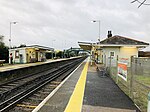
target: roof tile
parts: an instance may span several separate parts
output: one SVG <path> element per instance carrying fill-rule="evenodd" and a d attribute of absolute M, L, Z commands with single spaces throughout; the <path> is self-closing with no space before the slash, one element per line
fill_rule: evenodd
<path fill-rule="evenodd" d="M 114 44 L 121 45 L 119 44 L 128 45 L 149 45 L 149 43 L 144 42 L 140 41 L 125 37 L 116 35 L 109 38 L 105 38 L 107 39 L 101 41 L 100 43 L 103 44 Z"/>

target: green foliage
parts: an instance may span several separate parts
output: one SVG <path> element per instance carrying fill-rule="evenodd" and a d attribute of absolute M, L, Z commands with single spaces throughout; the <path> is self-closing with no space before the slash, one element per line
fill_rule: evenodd
<path fill-rule="evenodd" d="M 141 83 L 146 85 L 149 86 L 150 84 L 150 76 L 138 75 L 135 76 L 135 77 L 137 81 L 141 82 Z"/>
<path fill-rule="evenodd" d="M 62 50 L 61 52 L 60 50 L 56 55 L 56 57 L 61 58 L 62 58 L 63 54 Z"/>
<path fill-rule="evenodd" d="M 3 36 L 0 36 L 0 60 L 5 60 L 5 62 L 8 62 L 9 60 L 9 53 L 8 49 L 9 49 L 6 45 L 5 47 L 5 43 L 3 41 Z"/>

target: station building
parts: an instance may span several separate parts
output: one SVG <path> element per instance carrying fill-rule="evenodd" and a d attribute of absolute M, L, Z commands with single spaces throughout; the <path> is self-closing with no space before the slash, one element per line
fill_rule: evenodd
<path fill-rule="evenodd" d="M 97 43 L 82 42 L 78 42 L 79 46 L 85 50 L 91 50 L 91 58 L 95 61 L 97 61 L 97 63 L 101 63 L 107 65 L 105 66 L 109 66 L 110 63 L 115 66 L 116 66 L 118 60 L 123 58 L 127 60 L 128 62 L 128 66 L 130 66 L 131 58 L 132 56 L 137 57 L 138 57 L 138 52 L 139 50 L 144 48 L 150 45 L 148 43 L 141 41 L 140 41 L 126 37 L 121 36 L 117 35 L 114 36 L 110 35 L 112 36 L 107 35 L 109 36 L 105 39 Z"/>
<path fill-rule="evenodd" d="M 12 63 L 26 63 L 35 62 L 46 61 L 46 53 L 49 52 L 54 52 L 54 49 L 52 48 L 42 46 L 36 45 L 30 45 L 32 46 L 28 46 L 17 48 L 15 48 L 9 49 L 9 62 L 10 64 L 12 60 Z"/>

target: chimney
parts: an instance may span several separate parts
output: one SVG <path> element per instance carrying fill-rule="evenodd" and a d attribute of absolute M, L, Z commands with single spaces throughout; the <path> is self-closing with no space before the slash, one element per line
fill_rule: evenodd
<path fill-rule="evenodd" d="M 111 31 L 108 31 L 108 35 L 107 36 L 108 38 L 112 37 L 112 35 Z"/>

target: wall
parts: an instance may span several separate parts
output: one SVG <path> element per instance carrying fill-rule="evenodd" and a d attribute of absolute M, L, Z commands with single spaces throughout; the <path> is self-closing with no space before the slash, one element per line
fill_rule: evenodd
<path fill-rule="evenodd" d="M 130 63 L 131 59 L 131 55 L 132 56 L 138 57 L 138 48 L 134 47 L 103 47 L 103 53 L 102 51 L 103 57 L 103 63 L 107 65 L 105 66 L 108 66 L 110 62 L 110 52 L 113 51 L 115 52 L 115 56 L 113 57 L 111 57 L 111 64 L 113 65 L 117 64 L 114 62 L 120 58 L 128 58 Z M 130 64 L 129 65 L 130 67 Z"/>
<path fill-rule="evenodd" d="M 25 49 L 20 49 L 19 51 L 19 55 L 21 54 L 22 54 L 22 58 L 22 62 L 19 61 L 21 60 L 18 60 L 19 64 L 20 63 L 26 63 L 26 54 Z M 19 56 L 19 58 L 20 59 L 21 57 Z"/>
<path fill-rule="evenodd" d="M 10 57 L 10 53 L 12 53 L 13 59 L 13 63 L 27 63 L 31 62 L 42 61 L 46 60 L 45 54 L 46 50 L 35 48 L 18 48 L 14 49 L 11 49 L 9 53 L 9 57 Z M 17 58 L 16 55 L 16 51 L 19 51 L 19 55 Z M 9 62 L 10 64 L 10 60 L 9 58 Z M 21 57 L 22 54 L 22 59 Z"/>
<path fill-rule="evenodd" d="M 119 58 L 128 58 L 129 60 L 129 64 L 128 64 L 130 67 L 131 57 L 131 56 L 138 57 L 138 48 L 134 47 L 121 47 L 120 49 L 120 53 Z"/>
<path fill-rule="evenodd" d="M 45 57 L 45 53 L 46 51 L 42 49 L 34 48 L 26 48 L 26 52 L 27 60 L 26 58 L 27 62 L 31 62 L 31 58 L 32 60 L 35 59 L 37 61 L 42 61 L 43 58 L 47 58 Z"/>
<path fill-rule="evenodd" d="M 47 51 L 40 49 L 38 52 L 37 50 L 38 54 L 38 61 L 43 61 L 43 59 L 46 59 L 45 52 Z"/>
<path fill-rule="evenodd" d="M 36 55 L 35 48 L 26 48 L 26 59 L 28 64 L 31 60 L 31 58 L 36 58 Z"/>
<path fill-rule="evenodd" d="M 9 64 L 10 62 L 10 53 L 12 53 L 13 59 L 13 63 L 21 63 L 26 63 L 26 57 L 25 52 L 25 48 L 20 48 L 16 49 L 13 49 L 9 50 Z M 16 56 L 16 51 L 18 51 L 19 55 L 17 58 Z M 20 62 L 20 55 L 22 54 L 22 61 Z"/>
<path fill-rule="evenodd" d="M 120 51 L 119 47 L 103 47 L 102 56 L 103 54 L 103 63 L 107 66 L 109 66 L 110 60 L 110 53 L 111 51 L 115 52 L 115 56 L 113 57 L 111 57 L 111 63 L 113 64 L 117 64 L 115 63 L 116 61 L 114 60 L 117 60 L 117 55 L 119 55 Z"/>

